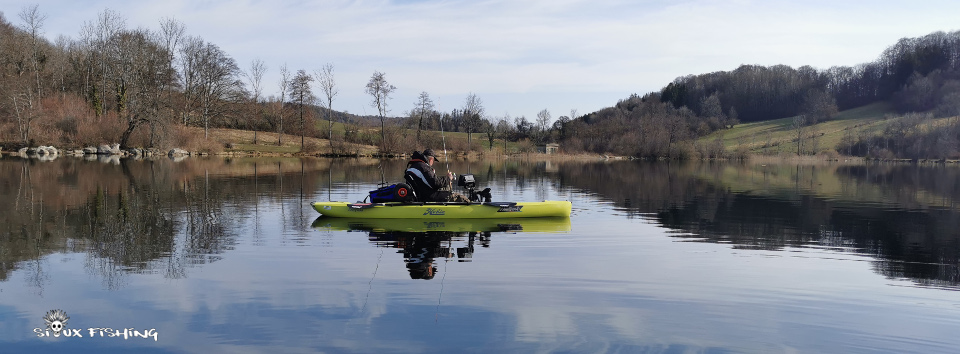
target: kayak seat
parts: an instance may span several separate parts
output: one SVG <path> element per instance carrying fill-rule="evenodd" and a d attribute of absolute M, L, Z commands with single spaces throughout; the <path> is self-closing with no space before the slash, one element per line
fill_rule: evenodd
<path fill-rule="evenodd" d="M 414 187 L 415 186 L 414 182 L 413 177 L 410 173 L 405 173 L 404 178 L 405 182 L 411 187 L 410 189 L 410 193 L 412 196 L 412 201 L 417 202 L 423 202 L 417 194 Z"/>

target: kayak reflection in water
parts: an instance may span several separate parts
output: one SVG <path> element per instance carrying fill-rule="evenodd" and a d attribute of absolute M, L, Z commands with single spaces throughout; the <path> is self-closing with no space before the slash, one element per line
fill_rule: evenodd
<path fill-rule="evenodd" d="M 423 233 L 411 232 L 379 232 L 371 231 L 369 235 L 371 241 L 383 247 L 394 247 L 402 250 L 397 253 L 402 253 L 411 279 L 423 279 L 428 280 L 434 278 L 437 270 L 435 259 L 440 258 L 447 260 L 456 257 L 459 262 L 470 262 L 474 251 L 474 243 L 478 237 L 483 247 L 489 247 L 490 232 L 471 232 L 467 233 L 453 232 L 427 232 Z M 462 240 L 463 236 L 467 236 L 467 246 L 453 248 L 453 240 L 458 239 Z"/>

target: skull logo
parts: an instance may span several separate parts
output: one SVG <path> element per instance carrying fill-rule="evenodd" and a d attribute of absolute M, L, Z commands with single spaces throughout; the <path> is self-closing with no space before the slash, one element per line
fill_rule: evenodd
<path fill-rule="evenodd" d="M 59 337 L 62 331 L 65 327 L 66 323 L 69 318 L 64 311 L 57 309 L 48 311 L 43 318 L 47 325 L 48 329 L 52 330 L 55 337 Z"/>

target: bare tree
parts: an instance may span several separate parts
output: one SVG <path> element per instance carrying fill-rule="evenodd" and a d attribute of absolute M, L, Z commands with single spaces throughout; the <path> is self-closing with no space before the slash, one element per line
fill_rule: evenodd
<path fill-rule="evenodd" d="M 282 146 L 283 124 L 283 113 L 284 105 L 290 80 L 288 68 L 286 64 L 283 64 L 280 68 L 281 74 L 281 78 L 278 83 L 280 92 L 279 91 L 278 104 L 278 140 L 277 145 Z"/>
<path fill-rule="evenodd" d="M 39 100 L 42 95 L 42 89 L 40 77 L 41 70 L 40 66 L 44 58 L 45 54 L 41 52 L 42 29 L 47 15 L 39 13 L 38 5 L 34 5 L 24 8 L 19 14 L 20 18 L 24 23 L 23 29 L 30 35 L 30 62 L 35 80 L 36 100 Z"/>
<path fill-rule="evenodd" d="M 45 54 L 41 50 L 41 32 L 46 16 L 40 13 L 36 4 L 22 9 L 19 15 L 24 24 L 21 28 L 27 35 L 26 41 L 21 41 L 13 38 L 15 45 L 20 48 L 19 53 L 13 53 L 18 56 L 18 69 L 12 84 L 13 89 L 7 93 L 12 102 L 17 121 L 21 139 L 24 143 L 28 143 L 30 139 L 32 122 L 40 108 L 42 89 L 40 77 L 42 69 L 41 65 L 46 61 Z"/>
<path fill-rule="evenodd" d="M 115 76 L 115 73 L 107 68 L 111 65 L 110 58 L 115 57 L 110 54 L 119 52 L 119 41 L 116 40 L 117 34 L 123 31 L 125 26 L 125 20 L 116 13 L 106 8 L 99 16 L 96 25 L 91 25 L 96 36 L 96 46 L 95 51 L 99 58 L 100 66 L 100 70 L 99 74 L 101 79 L 99 100 L 101 107 L 97 114 L 101 114 L 106 110 L 107 96 L 107 81 Z"/>
<path fill-rule="evenodd" d="M 2 85 L 4 98 L 9 100 L 10 107 L 16 119 L 19 138 L 25 144 L 29 143 L 31 123 L 35 114 L 35 92 L 28 68 L 16 68 L 6 75 L 0 83 Z M 10 48 L 4 48 L 3 54 L 10 56 L 13 61 L 25 64 L 31 60 L 26 58 L 27 50 L 29 40 L 21 36 L 13 35 L 3 39 Z"/>
<path fill-rule="evenodd" d="M 154 93 L 158 96 L 155 99 L 157 113 L 149 120 L 151 130 L 149 146 L 153 147 L 156 143 L 157 133 L 157 127 L 164 127 L 164 118 L 168 121 L 175 121 L 175 114 L 173 106 L 173 92 L 170 88 L 174 83 L 170 79 L 175 77 L 176 73 L 174 68 L 175 54 L 180 46 L 184 36 L 185 30 L 184 24 L 172 18 L 167 18 L 160 21 L 160 31 L 154 34 L 155 39 L 162 47 L 167 57 L 163 60 L 165 80 L 160 80 L 161 87 Z M 161 104 L 166 107 L 161 112 Z"/>
<path fill-rule="evenodd" d="M 497 136 L 497 125 L 499 118 L 489 117 L 487 122 L 485 122 L 483 129 L 486 136 L 488 140 L 489 148 L 492 151 L 495 139 Z"/>
<path fill-rule="evenodd" d="M 250 84 L 253 104 L 256 108 L 256 112 L 254 115 L 254 122 L 259 122 L 259 118 L 263 115 L 260 108 L 260 101 L 262 93 L 262 80 L 267 68 L 266 64 L 260 59 L 258 58 L 251 61 L 249 71 L 245 72 L 245 76 Z M 253 144 L 257 144 L 258 140 L 258 134 L 259 127 L 253 127 L 254 137 Z"/>
<path fill-rule="evenodd" d="M 804 144 L 803 143 L 806 124 L 806 116 L 801 114 L 793 117 L 792 122 L 792 127 L 796 135 L 797 153 L 798 157 L 802 155 L 803 149 Z"/>
<path fill-rule="evenodd" d="M 53 58 L 53 64 L 56 70 L 54 82 L 55 83 L 59 84 L 59 90 L 61 94 L 61 100 L 65 100 L 67 90 L 66 79 L 68 75 L 68 70 L 71 66 L 70 55 L 73 49 L 73 45 L 69 37 L 60 34 L 55 41 L 56 52 Z"/>
<path fill-rule="evenodd" d="M 421 140 L 421 132 L 423 128 L 423 123 L 424 117 L 430 114 L 434 109 L 434 103 L 427 92 L 423 90 L 420 94 L 416 103 L 415 102 L 414 114 L 419 118 L 418 122 L 416 138 L 419 143 Z"/>
<path fill-rule="evenodd" d="M 234 60 L 230 57 L 217 46 L 211 43 L 206 43 L 197 53 L 199 64 L 199 88 L 200 114 L 204 124 L 204 139 L 208 138 L 209 121 L 213 117 L 222 114 L 225 107 L 224 103 L 234 98 L 243 84 L 237 79 L 239 69 Z"/>
<path fill-rule="evenodd" d="M 385 117 L 388 110 L 388 102 L 390 95 L 396 88 L 396 87 L 388 83 L 385 78 L 385 74 L 375 70 L 366 86 L 366 92 L 372 96 L 371 106 L 377 107 L 381 123 L 381 152 L 385 151 Z"/>
<path fill-rule="evenodd" d="M 79 75 L 80 75 L 80 94 L 88 100 L 97 115 L 102 114 L 103 105 L 97 97 L 96 80 L 97 56 L 96 49 L 96 33 L 94 25 L 88 22 L 81 27 L 79 38 L 74 44 L 71 50 L 70 59 Z"/>
<path fill-rule="evenodd" d="M 197 54 L 202 48 L 204 44 L 202 38 L 191 36 L 184 39 L 183 45 L 179 48 L 180 52 L 179 59 L 180 85 L 182 90 L 183 104 L 181 111 L 181 124 L 187 126 L 191 118 L 199 96 L 199 59 Z"/>
<path fill-rule="evenodd" d="M 315 73 L 316 78 L 326 101 L 326 106 L 329 131 L 328 132 L 328 139 L 332 140 L 333 136 L 332 129 L 333 117 L 332 102 L 339 92 L 336 86 L 334 74 L 334 67 L 332 63 L 326 63 L 320 71 Z"/>
<path fill-rule="evenodd" d="M 315 99 L 309 83 L 313 81 L 313 77 L 307 74 L 305 70 L 300 69 L 290 83 L 290 96 L 298 101 L 299 121 L 300 125 L 301 145 L 301 152 L 304 148 L 304 104 L 311 104 Z"/>
<path fill-rule="evenodd" d="M 149 122 L 157 117 L 163 104 L 162 93 L 174 80 L 173 72 L 168 69 L 172 66 L 169 62 L 170 56 L 165 47 L 158 39 L 163 37 L 142 29 L 118 33 L 117 40 L 117 46 L 119 50 L 111 60 L 114 64 L 111 69 L 115 72 L 114 86 L 117 90 L 117 111 L 121 118 L 127 123 L 127 127 L 123 133 L 120 142 L 121 147 L 129 147 L 129 140 L 134 130 L 141 125 Z"/>
<path fill-rule="evenodd" d="M 479 127 L 484 113 L 484 108 L 481 99 L 471 92 L 468 95 L 464 104 L 463 111 L 463 125 L 468 134 L 468 150 L 471 144 L 472 133 L 476 131 Z"/>
<path fill-rule="evenodd" d="M 552 118 L 550 112 L 546 109 L 542 109 L 537 115 L 537 122 L 536 120 L 537 128 L 537 140 L 542 144 L 546 142 L 546 135 L 549 124 Z"/>
<path fill-rule="evenodd" d="M 507 151 L 507 144 L 508 138 L 513 127 L 511 123 L 511 118 L 509 114 L 505 114 L 505 115 L 497 120 L 496 125 L 496 131 L 499 136 L 503 139 L 503 145 L 504 153 L 508 152 Z"/>

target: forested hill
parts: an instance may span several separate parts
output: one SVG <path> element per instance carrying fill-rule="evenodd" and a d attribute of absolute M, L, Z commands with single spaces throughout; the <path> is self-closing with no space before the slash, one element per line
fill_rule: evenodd
<path fill-rule="evenodd" d="M 616 106 L 586 115 L 570 122 L 583 131 L 568 130 L 566 136 L 573 147 L 595 151 L 610 151 L 633 155 L 676 156 L 676 143 L 743 122 L 762 121 L 802 115 L 807 125 L 832 118 L 838 111 L 857 107 L 880 101 L 891 102 L 899 113 L 926 112 L 937 118 L 960 115 L 960 30 L 951 33 L 937 32 L 918 38 L 904 38 L 883 51 L 875 61 L 854 66 L 838 66 L 822 69 L 805 66 L 794 68 L 784 65 L 767 66 L 744 65 L 734 70 L 679 77 L 658 92 L 632 96 L 619 102 Z M 627 141 L 639 142 L 638 147 L 629 147 Z M 622 124 L 629 128 L 607 130 Z"/>
<path fill-rule="evenodd" d="M 829 94 L 839 109 L 844 110 L 879 101 L 892 100 L 901 111 L 924 111 L 936 108 L 944 94 L 956 94 L 960 87 L 943 87 L 948 81 L 960 79 L 960 31 L 950 33 L 938 32 L 919 38 L 904 38 L 884 51 L 877 60 L 852 67 L 837 66 L 824 70 L 803 66 L 795 69 L 784 65 L 768 67 L 744 65 L 732 71 L 687 76 L 676 79 L 661 91 L 661 100 L 671 102 L 677 107 L 686 106 L 702 113 L 702 102 L 711 95 L 717 94 L 724 112 L 735 107 L 740 121 L 746 122 L 782 118 L 803 113 L 805 99 L 813 92 Z"/>

